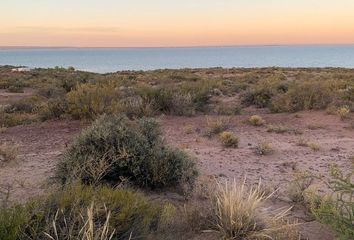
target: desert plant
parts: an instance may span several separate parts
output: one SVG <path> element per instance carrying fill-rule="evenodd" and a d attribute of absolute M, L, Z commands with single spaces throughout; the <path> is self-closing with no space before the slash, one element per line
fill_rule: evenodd
<path fill-rule="evenodd" d="M 320 150 L 320 146 L 317 144 L 313 142 L 308 142 L 307 145 L 311 150 L 315 151 L 319 151 Z"/>
<path fill-rule="evenodd" d="M 350 112 L 350 110 L 348 106 L 344 106 L 340 108 L 339 108 L 337 112 L 341 119 L 342 120 L 346 119 L 346 117 L 347 119 Z"/>
<path fill-rule="evenodd" d="M 207 129 L 206 131 L 206 135 L 210 137 L 214 135 L 219 134 L 223 131 L 227 130 L 229 128 L 230 122 L 230 118 L 226 117 L 221 117 L 213 118 L 207 117 L 206 120 Z"/>
<path fill-rule="evenodd" d="M 82 84 L 77 86 L 75 90 L 72 91 L 67 94 L 68 111 L 74 118 L 81 119 L 81 118 L 94 119 L 100 115 L 106 113 L 113 113 L 114 107 L 117 103 L 119 99 L 119 93 L 113 83 L 99 84 L 94 84 L 88 83 L 86 84 Z"/>
<path fill-rule="evenodd" d="M 230 147 L 237 148 L 238 146 L 239 140 L 240 139 L 231 132 L 223 131 L 219 136 L 219 138 L 221 142 L 224 147 Z"/>
<path fill-rule="evenodd" d="M 340 239 L 351 239 L 354 235 L 354 227 L 353 229 L 354 221 L 354 187 L 353 178 L 354 172 L 352 169 L 347 175 L 337 168 L 332 166 L 330 169 L 330 177 L 327 179 L 321 177 L 322 180 L 330 190 L 330 192 L 324 195 L 311 193 L 307 198 L 311 205 L 310 209 L 312 213 L 317 220 L 330 226 L 340 235 Z"/>
<path fill-rule="evenodd" d="M 107 116 L 106 114 L 93 123 L 93 125 L 82 133 L 64 155 L 62 161 L 59 165 L 57 175 L 62 183 L 79 180 L 85 183 L 96 184 L 106 182 L 115 184 L 120 182 L 121 178 L 127 178 L 132 182 L 140 186 L 157 187 L 172 186 L 176 186 L 182 183 L 186 183 L 192 187 L 196 175 L 196 171 L 194 162 L 186 153 L 165 146 L 161 138 L 157 123 L 151 119 L 143 119 L 136 121 L 131 121 L 121 116 Z"/>
<path fill-rule="evenodd" d="M 297 172 L 294 174 L 294 178 L 289 184 L 287 191 L 289 198 L 294 202 L 304 202 L 307 189 L 309 188 L 312 183 L 314 179 L 314 177 L 310 174 L 307 172 Z"/>
<path fill-rule="evenodd" d="M 5 163 L 11 162 L 16 160 L 18 155 L 18 149 L 17 145 L 10 145 L 6 143 L 2 143 L 4 144 L 0 144 L 0 163 L 4 162 Z"/>
<path fill-rule="evenodd" d="M 298 239 L 297 234 L 294 234 L 294 226 L 288 224 L 283 220 L 289 210 L 277 210 L 278 213 L 273 215 L 266 210 L 263 205 L 266 199 L 271 196 L 266 196 L 259 190 L 259 186 L 257 187 L 248 189 L 245 184 L 245 182 L 239 184 L 234 180 L 233 182 L 222 185 L 220 183 L 216 196 L 216 204 L 215 209 L 216 213 L 216 229 L 220 232 L 224 239 Z M 282 237 L 281 234 L 287 235 Z"/>
<path fill-rule="evenodd" d="M 265 141 L 261 142 L 256 146 L 255 151 L 256 154 L 261 156 L 270 155 L 274 153 L 275 151 L 271 144 L 269 142 Z"/>
<path fill-rule="evenodd" d="M 100 187 L 94 188 L 89 186 L 73 185 L 45 196 L 37 198 L 26 204 L 0 209 L 0 238 L 5 240 L 34 239 L 42 240 L 47 239 L 63 240 L 76 239 L 92 240 L 99 239 L 105 240 L 114 239 L 144 238 L 152 230 L 156 228 L 159 220 L 160 208 L 148 201 L 145 197 L 140 194 L 120 189 L 113 190 L 107 187 Z"/>
<path fill-rule="evenodd" d="M 297 135 L 301 134 L 303 133 L 299 130 L 294 128 L 290 128 L 280 124 L 277 125 L 269 124 L 267 126 L 267 132 L 282 134 L 283 133 L 291 133 Z"/>
<path fill-rule="evenodd" d="M 261 117 L 257 115 L 254 115 L 250 117 L 249 120 L 250 124 L 252 124 L 254 126 L 261 126 L 265 124 L 265 122 L 262 117 Z"/>

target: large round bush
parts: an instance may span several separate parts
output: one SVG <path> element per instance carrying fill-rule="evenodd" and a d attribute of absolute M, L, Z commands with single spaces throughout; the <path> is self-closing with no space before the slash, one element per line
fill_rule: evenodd
<path fill-rule="evenodd" d="M 175 186 L 183 183 L 192 186 L 197 174 L 194 161 L 184 152 L 166 146 L 160 136 L 158 125 L 154 120 L 145 118 L 135 121 L 131 121 L 122 116 L 108 116 L 106 115 L 101 117 L 93 123 L 91 127 L 81 133 L 64 155 L 58 169 L 58 176 L 63 183 L 79 180 L 84 183 L 91 184 L 110 183 L 115 184 L 119 183 L 122 179 L 127 179 L 138 186 L 157 188 L 155 187 Z"/>

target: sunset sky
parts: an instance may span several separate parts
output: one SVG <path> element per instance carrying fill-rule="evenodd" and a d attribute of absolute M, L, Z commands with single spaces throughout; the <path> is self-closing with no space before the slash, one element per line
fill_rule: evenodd
<path fill-rule="evenodd" d="M 239 45 L 292 44 L 345 44 L 354 43 L 354 0 L 123 0 L 0 0 L 0 46 L 65 46 L 88 47 L 141 47 Z"/>

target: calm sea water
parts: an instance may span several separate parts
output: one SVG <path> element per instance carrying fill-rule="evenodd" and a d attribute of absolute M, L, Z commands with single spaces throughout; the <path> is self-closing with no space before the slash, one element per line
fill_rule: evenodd
<path fill-rule="evenodd" d="M 72 66 L 77 69 L 102 73 L 113 72 L 123 70 L 147 70 L 171 68 L 172 69 L 186 68 L 229 67 L 269 67 L 273 66 L 284 67 L 339 67 L 354 68 L 354 45 L 324 45 L 322 46 L 268 46 L 246 47 L 215 47 L 193 48 L 80 48 L 55 48 L 9 49 L 0 49 L 0 65 L 21 65 L 31 67 L 53 67 L 58 66 L 65 67 Z"/>

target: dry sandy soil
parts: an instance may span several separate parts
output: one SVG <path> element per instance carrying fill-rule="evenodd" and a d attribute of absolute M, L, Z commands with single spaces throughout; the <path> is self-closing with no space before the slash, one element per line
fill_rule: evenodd
<path fill-rule="evenodd" d="M 240 146 L 236 149 L 226 149 L 222 147 L 217 137 L 208 138 L 203 135 L 206 128 L 206 116 L 188 117 L 177 117 L 163 116 L 159 118 L 167 143 L 185 150 L 198 158 L 198 165 L 202 176 L 212 179 L 236 179 L 242 181 L 246 176 L 248 183 L 256 183 L 261 179 L 264 185 L 279 188 L 281 193 L 286 192 L 286 188 L 296 170 L 308 170 L 315 173 L 328 174 L 328 164 L 333 163 L 347 171 L 353 167 L 351 158 L 354 154 L 354 130 L 348 128 L 349 123 L 341 120 L 336 116 L 327 114 L 323 112 L 302 112 L 295 114 L 268 114 L 262 110 L 249 108 L 241 116 L 234 116 L 230 118 L 230 130 L 240 137 Z M 0 167 L 0 186 L 4 187 L 9 186 L 11 199 L 21 201 L 45 192 L 48 187 L 48 180 L 52 177 L 57 163 L 60 156 L 70 142 L 86 125 L 76 121 L 60 120 L 9 128 L 0 133 L 0 144 L 5 142 L 18 145 L 19 149 L 19 156 L 17 161 Z M 295 205 L 290 215 L 298 219 L 304 239 L 334 239 L 334 235 L 327 228 L 316 222 L 307 218 L 301 207 Z M 290 133 L 277 134 L 267 132 L 266 127 L 255 127 L 247 123 L 248 116 L 256 113 L 260 115 L 270 124 L 281 124 L 302 131 L 301 135 Z M 273 145 L 275 153 L 269 156 L 259 156 L 255 154 L 254 149 L 257 144 L 263 141 L 267 141 Z M 320 147 L 320 151 L 314 151 L 307 147 L 302 147 L 297 145 L 300 138 L 316 143 Z M 285 196 L 271 202 L 272 207 L 282 206 L 287 207 L 294 204 L 290 203 Z M 186 126 L 193 129 L 192 133 L 186 133 Z"/>

